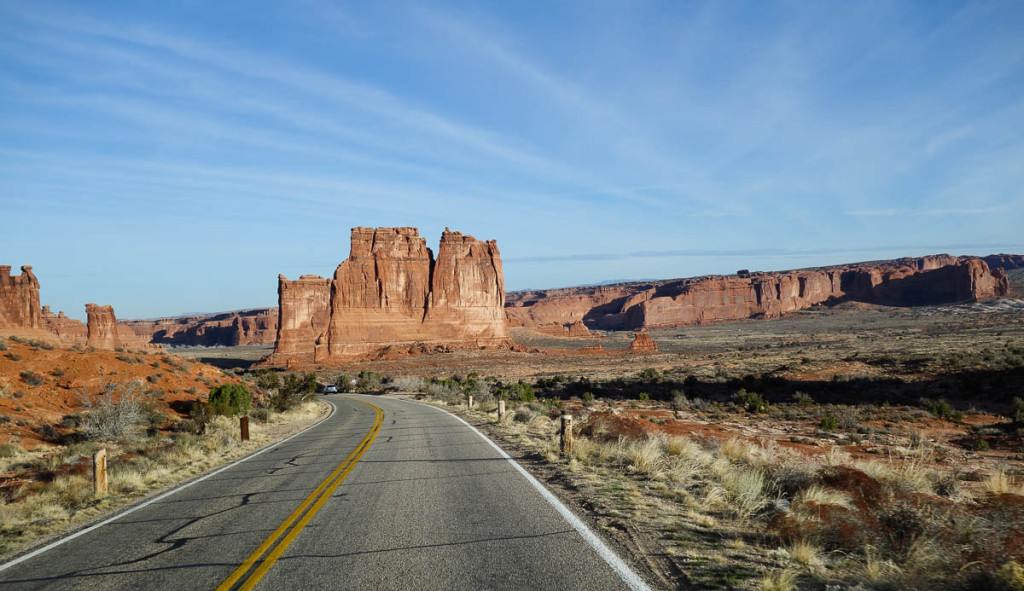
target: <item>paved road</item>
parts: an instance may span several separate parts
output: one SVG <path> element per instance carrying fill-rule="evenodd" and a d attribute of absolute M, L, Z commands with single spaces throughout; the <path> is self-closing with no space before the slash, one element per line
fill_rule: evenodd
<path fill-rule="evenodd" d="M 327 421 L 273 449 L 50 550 L 0 571 L 0 589 L 212 589 L 221 588 L 296 589 L 629 589 L 614 569 L 525 477 L 488 442 L 456 418 L 431 407 L 405 401 L 367 397 L 328 396 L 338 409 Z"/>

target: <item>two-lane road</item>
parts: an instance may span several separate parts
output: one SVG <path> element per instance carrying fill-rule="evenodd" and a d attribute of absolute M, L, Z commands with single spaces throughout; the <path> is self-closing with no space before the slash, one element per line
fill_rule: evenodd
<path fill-rule="evenodd" d="M 329 396 L 338 410 L 321 424 L 258 455 L 46 551 L 0 570 L 0 585 L 5 589 L 213 589 L 217 588 L 310 589 L 610 589 L 643 588 L 643 583 L 572 515 L 546 498 L 550 497 L 487 440 L 457 418 L 432 407 L 390 398 Z"/>

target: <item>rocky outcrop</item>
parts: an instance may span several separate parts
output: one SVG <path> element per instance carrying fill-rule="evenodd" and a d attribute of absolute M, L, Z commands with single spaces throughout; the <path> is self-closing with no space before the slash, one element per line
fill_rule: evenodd
<path fill-rule="evenodd" d="M 387 346 L 411 344 L 440 345 L 451 347 L 480 346 L 500 346 L 508 340 L 508 329 L 503 310 L 504 300 L 503 272 L 496 241 L 485 242 L 446 229 L 441 238 L 437 260 L 415 228 L 353 228 L 350 257 L 339 265 L 331 285 L 331 312 L 325 347 L 317 347 L 317 361 L 368 354 Z"/>
<path fill-rule="evenodd" d="M 544 325 L 560 318 L 562 323 L 580 318 L 590 328 L 629 330 L 650 330 L 749 318 L 775 318 L 785 313 L 817 305 L 851 300 L 891 305 L 919 305 L 971 301 L 1006 295 L 1008 288 L 1007 277 L 1000 271 L 993 271 L 978 257 L 931 256 L 771 273 L 747 272 L 731 276 L 713 276 L 677 280 L 509 294 L 506 313 L 513 324 L 527 327 Z"/>
<path fill-rule="evenodd" d="M 540 333 L 552 336 L 571 338 L 586 338 L 594 336 L 594 335 L 581 320 L 576 320 L 575 322 L 563 324 L 551 324 L 535 327 L 533 330 Z"/>
<path fill-rule="evenodd" d="M 314 275 L 305 275 L 291 282 L 283 275 L 279 275 L 279 307 L 278 314 L 279 320 L 275 344 L 275 355 L 287 358 L 300 358 L 306 361 L 313 360 L 317 343 L 326 333 L 329 326 L 331 309 L 330 304 L 331 280 Z"/>
<path fill-rule="evenodd" d="M 63 311 L 53 314 L 50 309 L 50 306 L 42 306 L 42 317 L 44 329 L 57 336 L 62 342 L 74 345 L 87 345 L 88 333 L 87 325 L 78 320 L 67 317 Z"/>
<path fill-rule="evenodd" d="M 659 351 L 656 343 L 648 333 L 640 332 L 635 334 L 634 338 L 628 350 L 632 353 L 637 354 L 653 353 Z"/>
<path fill-rule="evenodd" d="M 1024 255 L 1004 254 L 993 254 L 982 258 L 991 270 L 1002 268 L 1007 271 L 1024 268 Z"/>
<path fill-rule="evenodd" d="M 317 362 L 374 354 L 382 350 L 438 351 L 462 347 L 493 347 L 507 345 L 509 335 L 504 310 L 504 285 L 500 254 L 494 241 L 483 241 L 446 229 L 442 236 L 436 260 L 416 228 L 352 228 L 350 257 L 338 266 L 332 280 L 309 275 L 292 282 L 279 275 L 279 302 L 280 328 L 271 362 L 276 363 L 307 359 L 311 352 Z"/>
<path fill-rule="evenodd" d="M 42 317 L 40 305 L 39 282 L 33 273 L 31 266 L 22 266 L 20 275 L 11 276 L 11 267 L 7 265 L 0 265 L 0 329 L 15 329 L 38 330 L 42 329 Z"/>
<path fill-rule="evenodd" d="M 119 321 L 119 325 L 130 328 L 134 334 L 149 343 L 176 346 L 227 346 L 260 345 L 274 343 L 278 328 L 278 310 L 274 308 L 263 308 L 204 315 L 197 315 L 146 320 Z"/>
<path fill-rule="evenodd" d="M 102 306 L 91 303 L 85 305 L 87 316 L 87 346 L 99 349 L 115 349 L 123 345 L 117 330 L 117 323 L 113 308 L 109 305 Z"/>

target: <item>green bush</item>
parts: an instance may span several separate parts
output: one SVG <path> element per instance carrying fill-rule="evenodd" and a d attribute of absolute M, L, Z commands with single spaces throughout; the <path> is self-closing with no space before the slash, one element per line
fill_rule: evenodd
<path fill-rule="evenodd" d="M 42 384 L 44 380 L 42 377 L 29 370 L 20 372 L 20 377 L 24 383 L 30 386 L 38 386 Z"/>
<path fill-rule="evenodd" d="M 935 417 L 942 419 L 948 419 L 958 421 L 963 420 L 963 413 L 954 409 L 948 402 L 943 399 L 933 400 L 922 397 L 921 403 L 924 408 Z"/>
<path fill-rule="evenodd" d="M 8 347 L 6 343 L 6 339 L 4 337 L 0 337 L 0 351 L 7 351 Z"/>
<path fill-rule="evenodd" d="M 760 394 L 753 392 L 749 392 L 745 389 L 741 389 L 732 396 L 732 402 L 746 408 L 749 412 L 762 413 L 767 411 L 769 403 L 762 398 Z"/>
<path fill-rule="evenodd" d="M 315 398 L 317 387 L 317 381 L 315 372 L 308 372 L 301 374 L 286 374 L 280 388 L 270 399 L 270 407 L 279 412 L 284 412 L 308 400 Z"/>
<path fill-rule="evenodd" d="M 1011 409 L 1008 414 L 1008 418 L 1017 423 L 1024 423 L 1024 399 L 1015 396 L 1011 404 Z"/>
<path fill-rule="evenodd" d="M 594 394 L 588 391 L 583 394 L 581 398 L 583 406 L 588 407 L 592 406 L 594 403 Z"/>
<path fill-rule="evenodd" d="M 508 384 L 501 384 L 495 385 L 492 391 L 496 397 L 510 401 L 527 402 L 533 402 L 536 397 L 536 392 L 535 387 L 531 384 L 520 380 L 519 382 Z"/>
<path fill-rule="evenodd" d="M 798 391 L 793 394 L 792 399 L 796 406 L 804 408 L 812 406 L 814 403 L 814 399 L 809 395 L 800 391 Z"/>
<path fill-rule="evenodd" d="M 837 416 L 830 411 L 823 416 L 819 426 L 824 431 L 837 431 L 839 428 L 839 420 Z"/>
<path fill-rule="evenodd" d="M 378 392 L 382 390 L 382 376 L 376 372 L 370 371 L 361 371 L 358 375 L 357 382 L 355 387 L 357 392 Z"/>
<path fill-rule="evenodd" d="M 650 398 L 649 394 L 645 392 L 641 392 L 638 396 L 639 400 L 644 401 L 648 401 L 651 399 Z"/>
<path fill-rule="evenodd" d="M 660 379 L 661 375 L 657 369 L 653 368 L 645 368 L 640 372 L 639 377 L 641 380 L 651 382 L 656 382 Z"/>
<path fill-rule="evenodd" d="M 276 371 L 268 369 L 264 369 L 256 372 L 256 384 L 258 388 L 267 391 L 278 390 L 281 386 L 281 381 L 280 377 Z"/>
<path fill-rule="evenodd" d="M 212 413 L 225 416 L 233 416 L 247 413 L 251 407 L 252 399 L 251 392 L 242 384 L 223 384 L 210 391 L 208 399 L 209 408 Z"/>

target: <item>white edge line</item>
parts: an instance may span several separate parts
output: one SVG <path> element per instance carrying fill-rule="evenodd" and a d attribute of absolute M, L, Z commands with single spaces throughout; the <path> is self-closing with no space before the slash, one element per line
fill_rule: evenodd
<path fill-rule="evenodd" d="M 422 405 L 444 413 L 463 423 L 490 445 L 525 477 L 529 482 L 583 538 L 626 584 L 631 589 L 635 591 L 652 591 L 638 574 L 634 571 L 612 550 L 578 517 L 532 475 L 499 446 L 481 432 L 460 417 L 440 408 L 430 405 Z"/>
<path fill-rule="evenodd" d="M 0 571 L 5 570 L 22 562 L 44 553 L 76 538 L 115 521 L 147 506 L 164 499 L 196 484 L 247 461 L 319 426 L 332 417 L 338 409 L 331 401 L 323 400 L 332 406 L 330 414 L 312 425 L 282 440 L 269 445 L 230 464 L 186 483 L 146 501 L 142 502 L 100 522 L 62 538 L 8 562 L 0 565 Z"/>

